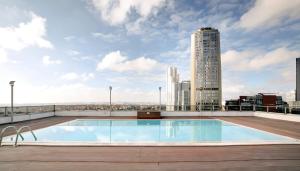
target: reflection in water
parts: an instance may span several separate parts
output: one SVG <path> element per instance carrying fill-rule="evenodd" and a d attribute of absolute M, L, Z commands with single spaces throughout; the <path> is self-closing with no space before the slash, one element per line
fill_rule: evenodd
<path fill-rule="evenodd" d="M 200 122 L 198 126 L 194 126 L 192 136 L 193 134 L 193 141 L 199 142 L 204 141 L 208 141 L 217 142 L 222 140 L 222 122 L 215 120 L 209 121 L 205 120 L 202 122 Z"/>
<path fill-rule="evenodd" d="M 179 129 L 179 127 L 178 122 L 171 120 L 167 120 L 166 122 L 165 120 L 166 137 L 171 138 L 172 138 L 176 137 L 176 133 Z"/>

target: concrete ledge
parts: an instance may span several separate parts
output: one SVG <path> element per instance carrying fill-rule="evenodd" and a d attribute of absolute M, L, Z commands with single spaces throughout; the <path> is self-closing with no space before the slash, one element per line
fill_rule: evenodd
<path fill-rule="evenodd" d="M 274 113 L 268 112 L 270 113 L 264 112 L 254 112 L 254 116 L 259 117 L 267 118 L 272 119 L 283 120 L 285 121 L 300 122 L 300 115 L 290 114 Z"/>
<path fill-rule="evenodd" d="M 13 118 L 13 123 L 16 122 L 18 122 L 23 121 L 36 119 L 49 117 L 54 116 L 54 113 L 52 112 L 48 113 L 38 113 L 34 114 L 33 112 L 33 114 L 21 115 L 14 115 Z M 0 124 L 4 124 L 11 123 L 11 117 L 9 116 L 5 117 L 0 117 Z"/>
<path fill-rule="evenodd" d="M 246 111 L 241 112 L 239 111 L 203 111 L 199 112 L 179 111 L 162 111 L 160 116 L 175 116 L 179 117 L 183 116 L 212 116 L 210 117 L 219 116 L 224 116 L 228 117 L 233 116 L 252 116 L 273 119 L 288 121 L 296 122 L 300 122 L 300 115 L 291 114 L 271 113 L 273 112 L 266 113 L 268 112 L 262 112 L 256 111 L 258 112 Z M 55 112 L 55 115 L 53 112 L 47 113 L 40 113 L 25 115 L 15 115 L 13 118 L 13 122 L 17 122 L 36 119 L 54 116 L 137 116 L 137 111 L 113 111 L 111 112 L 102 110 L 96 111 L 92 110 L 88 110 L 86 111 L 61 111 Z M 9 117 L 0 117 L 0 124 L 3 124 L 10 123 L 11 119 L 11 117 L 7 116 Z"/>
<path fill-rule="evenodd" d="M 55 112 L 55 116 L 137 116 L 137 111 L 113 111 L 111 112 L 103 110 L 96 111 L 94 110 L 87 110 L 85 111 L 61 111 Z"/>
<path fill-rule="evenodd" d="M 240 111 L 204 111 L 198 112 L 180 111 L 164 111 L 160 113 L 162 114 L 160 115 L 165 116 L 254 116 L 254 112 L 250 111 L 238 112 Z"/>
<path fill-rule="evenodd" d="M 11 121 L 11 117 L 0 117 L 0 124 L 10 123 L 9 122 Z"/>
<path fill-rule="evenodd" d="M 162 111 L 161 114 L 161 116 L 254 116 L 254 112 L 250 111 L 241 112 L 237 111 L 212 111 L 214 112 L 208 111 L 197 112 L 181 111 Z M 137 116 L 137 111 L 112 111 L 111 113 L 108 111 L 98 110 L 100 111 L 89 110 L 85 110 L 87 111 L 61 111 L 55 112 L 55 116 Z"/>

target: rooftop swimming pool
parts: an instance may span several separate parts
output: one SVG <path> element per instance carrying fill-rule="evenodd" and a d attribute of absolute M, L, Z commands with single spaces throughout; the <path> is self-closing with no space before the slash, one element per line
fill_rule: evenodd
<path fill-rule="evenodd" d="M 78 119 L 67 122 L 36 130 L 34 132 L 37 138 L 36 142 L 31 133 L 27 132 L 22 133 L 24 140 L 19 139 L 19 144 L 33 143 L 35 144 L 42 143 L 58 144 L 56 143 L 71 144 L 78 143 L 82 145 L 89 144 L 114 144 L 135 145 L 139 144 L 164 145 L 181 145 L 198 145 L 210 143 L 215 144 L 242 144 L 289 143 L 299 143 L 298 140 L 259 130 L 216 119 L 200 119 L 196 120 L 188 119 L 183 120 L 175 119 L 151 120 L 131 120 L 89 119 Z M 4 137 L 3 142 L 8 144 L 14 142 L 16 135 Z"/>

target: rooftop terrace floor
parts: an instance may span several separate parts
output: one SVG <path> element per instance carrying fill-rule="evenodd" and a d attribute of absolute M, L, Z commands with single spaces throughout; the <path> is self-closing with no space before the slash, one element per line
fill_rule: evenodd
<path fill-rule="evenodd" d="M 229 146 L 207 147 L 203 146 L 199 147 L 106 147 L 75 147 L 41 146 L 20 146 L 16 148 L 9 146 L 0 147 L 0 170 L 28 170 L 32 171 L 37 170 L 41 170 L 45 171 L 50 170 L 107 170 L 115 171 L 122 170 L 168 170 L 172 171 L 177 170 L 181 171 L 190 170 L 286 170 L 300 170 L 300 145 L 248 145 L 244 146 Z M 290 122 L 254 117 L 213 117 L 215 118 L 275 133 L 300 139 L 300 124 L 295 122 Z M 34 129 L 45 127 L 55 124 L 78 118 L 79 117 L 52 117 L 48 118 L 28 121 L 12 124 L 18 126 L 25 125 L 29 125 Z M 200 119 L 204 117 L 189 117 L 187 118 Z M 8 125 L 0 125 L 1 129 Z M 80 117 L 83 118 L 98 118 L 96 117 Z"/>

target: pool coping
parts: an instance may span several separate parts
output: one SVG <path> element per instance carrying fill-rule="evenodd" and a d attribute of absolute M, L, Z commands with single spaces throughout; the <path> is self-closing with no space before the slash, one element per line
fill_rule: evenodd
<path fill-rule="evenodd" d="M 171 147 L 183 147 L 204 146 L 202 147 L 209 146 L 240 146 L 263 145 L 296 145 L 300 144 L 300 140 L 298 139 L 287 136 L 274 133 L 243 125 L 231 122 L 216 118 L 196 119 L 186 119 L 177 118 L 173 119 L 162 119 L 165 120 L 218 120 L 222 122 L 231 124 L 261 132 L 270 134 L 288 139 L 290 141 L 267 141 L 263 142 L 259 141 L 237 142 L 213 142 L 191 143 L 180 143 L 168 142 L 164 143 L 150 142 L 122 143 L 105 143 L 90 141 L 67 141 L 69 142 L 61 141 L 41 142 L 31 141 L 23 142 L 18 140 L 18 145 L 25 146 L 62 146 L 66 147 L 68 146 L 89 147 L 89 146 L 93 147 L 97 146 L 102 147 L 116 146 L 123 147 L 121 146 L 128 147 L 135 147 L 133 146 L 142 147 L 160 147 L 158 146 L 166 147 L 170 146 Z M 67 122 L 74 122 L 77 120 L 135 120 L 133 119 L 102 119 L 79 118 L 61 123 L 55 124 L 48 127 L 55 126 L 64 124 Z M 7 142 L 3 141 L 2 146 L 14 145 L 14 142 Z M 43 129 L 45 128 L 34 129 L 33 131 Z M 138 120 L 150 120 L 148 119 L 135 119 Z M 8 136 L 2 138 L 14 136 L 16 134 Z M 150 119 L 153 120 L 163 120 L 161 119 Z"/>

